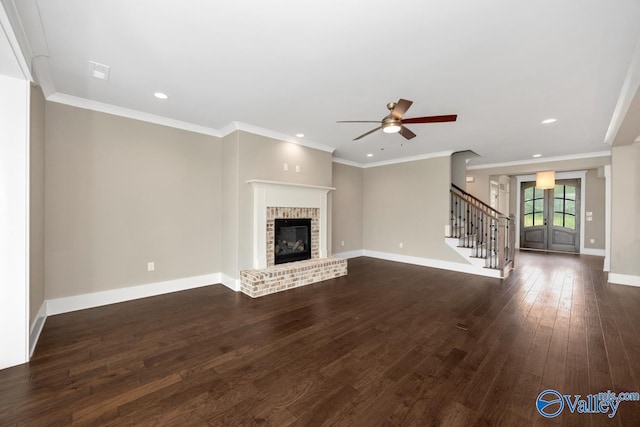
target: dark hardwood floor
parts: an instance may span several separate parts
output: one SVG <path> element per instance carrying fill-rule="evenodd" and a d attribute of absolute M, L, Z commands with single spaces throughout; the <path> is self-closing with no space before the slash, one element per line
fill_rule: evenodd
<path fill-rule="evenodd" d="M 566 408 L 558 418 L 544 419 L 535 408 L 536 397 L 545 389 L 584 396 L 602 391 L 640 391 L 640 289 L 606 284 L 601 257 L 517 253 L 515 274 L 505 281 L 367 258 L 349 260 L 349 276 L 256 299 L 233 292 L 219 285 L 49 317 L 31 363 L 0 371 L 0 425 L 253 425 L 460 426 L 483 425 L 640 425 L 640 402 L 622 402 L 613 420 L 602 414 L 571 414 Z"/>

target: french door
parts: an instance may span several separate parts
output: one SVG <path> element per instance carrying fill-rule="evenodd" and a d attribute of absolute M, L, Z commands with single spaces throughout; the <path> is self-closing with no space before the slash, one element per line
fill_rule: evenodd
<path fill-rule="evenodd" d="M 521 188 L 520 248 L 524 248 L 553 251 L 571 252 L 578 253 L 580 246 L 580 179 L 573 180 L 557 180 L 554 189 L 542 190 L 535 187 L 535 182 L 523 182 Z"/>

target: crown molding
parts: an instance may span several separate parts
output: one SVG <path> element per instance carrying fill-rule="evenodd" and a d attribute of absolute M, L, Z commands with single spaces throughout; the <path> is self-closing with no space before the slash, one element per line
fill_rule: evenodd
<path fill-rule="evenodd" d="M 13 21 L 19 20 L 15 6 L 12 2 L 7 2 L 4 8 L 2 4 L 0 4 L 0 30 L 3 31 L 15 58 L 23 78 L 26 80 L 33 81 L 31 70 L 21 47 L 20 43 L 11 23 L 13 17 Z M 11 6 L 11 8 L 4 9 L 7 6 Z M 21 26 L 20 22 L 20 30 L 23 31 Z M 14 75 L 13 77 L 20 77 Z"/>
<path fill-rule="evenodd" d="M 364 164 L 349 160 L 336 157 L 334 157 L 333 159 L 332 157 L 332 162 L 345 165 L 351 166 L 353 167 L 364 168 L 365 166 Z"/>
<path fill-rule="evenodd" d="M 640 38 L 637 43 L 622 87 L 608 128 L 605 137 L 604 142 L 610 146 L 612 146 L 618 134 L 635 96 L 640 86 Z"/>
<path fill-rule="evenodd" d="M 336 148 L 328 145 L 298 138 L 268 129 L 241 122 L 235 121 L 225 126 L 219 131 L 222 137 L 237 130 L 243 131 L 262 136 L 311 148 L 326 152 L 333 153 Z"/>
<path fill-rule="evenodd" d="M 401 158 L 369 163 L 364 163 L 364 164 L 351 161 L 339 158 L 334 158 L 333 162 L 361 168 L 365 169 L 370 168 L 389 165 L 406 163 L 416 161 L 434 158 L 451 156 L 453 153 L 452 149 L 445 151 L 437 152 Z"/>
<path fill-rule="evenodd" d="M 99 102 L 57 92 L 46 98 L 48 101 L 90 110 L 114 115 L 170 127 L 207 135 L 218 137 L 222 136 L 219 130 L 197 125 L 152 114 Z"/>
<path fill-rule="evenodd" d="M 311 141 L 304 141 L 291 136 L 267 129 L 245 123 L 235 121 L 230 123 L 219 129 L 211 128 L 173 119 L 166 117 L 143 112 L 83 98 L 57 92 L 45 97 L 48 101 L 114 115 L 184 130 L 196 133 L 208 135 L 221 138 L 236 131 L 242 131 L 282 141 L 296 144 L 331 153 L 335 152 L 335 147 Z"/>
<path fill-rule="evenodd" d="M 472 166 L 468 166 L 466 170 L 476 170 L 497 168 L 504 167 L 528 165 L 533 164 L 537 164 L 560 161 L 577 160 L 591 158 L 611 156 L 611 150 L 605 150 L 607 151 L 594 152 L 571 155 L 559 156 L 526 160 L 508 162 L 484 164 Z"/>

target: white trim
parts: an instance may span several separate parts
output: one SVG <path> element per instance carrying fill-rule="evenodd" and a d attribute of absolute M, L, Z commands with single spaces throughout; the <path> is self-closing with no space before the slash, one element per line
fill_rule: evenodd
<path fill-rule="evenodd" d="M 472 265 L 426 258 L 409 256 L 397 254 L 374 251 L 367 250 L 363 250 L 363 256 L 399 262 L 410 264 L 459 272 L 495 278 L 500 278 L 500 271 L 494 269 L 482 268 L 480 269 Z"/>
<path fill-rule="evenodd" d="M 279 186 L 284 186 L 304 188 L 323 190 L 328 191 L 332 191 L 337 189 L 335 187 L 315 186 L 317 185 L 302 184 L 286 182 L 255 179 L 251 179 L 246 181 L 249 184 L 263 184 Z"/>
<path fill-rule="evenodd" d="M 364 250 L 355 250 L 353 251 L 349 251 L 345 252 L 335 253 L 330 256 L 343 259 L 348 259 L 360 257 L 364 256 Z"/>
<path fill-rule="evenodd" d="M 581 255 L 587 255 L 605 257 L 605 249 L 584 248 L 582 248 L 580 252 Z"/>
<path fill-rule="evenodd" d="M 398 164 L 428 159 L 442 157 L 447 157 L 453 154 L 453 150 L 449 150 L 445 151 L 437 152 L 401 158 L 363 164 L 363 168 L 370 168 L 389 165 Z"/>
<path fill-rule="evenodd" d="M 29 342 L 29 357 L 32 356 L 44 326 L 47 316 L 47 301 L 45 300 L 42 304 L 30 329 Z"/>
<path fill-rule="evenodd" d="M 364 169 L 369 168 L 389 165 L 406 163 L 420 160 L 424 160 L 434 158 L 451 156 L 455 151 L 450 150 L 445 151 L 437 152 L 413 156 L 382 161 L 369 163 L 361 163 L 339 158 L 333 158 L 332 161 L 336 163 L 357 167 Z"/>
<path fill-rule="evenodd" d="M 184 278 L 123 288 L 109 290 L 47 300 L 46 308 L 48 316 L 106 305 L 153 296 L 174 292 L 217 284 L 221 283 L 221 274 L 218 273 L 204 275 Z"/>
<path fill-rule="evenodd" d="M 327 152 L 332 154 L 337 148 L 325 144 L 319 143 L 306 139 L 302 139 L 284 134 L 279 132 L 264 128 L 241 122 L 235 121 L 222 128 L 223 129 L 219 132 L 224 136 L 236 130 L 239 130 L 266 137 L 303 146 Z"/>
<path fill-rule="evenodd" d="M 166 117 L 130 109 L 57 92 L 46 97 L 47 101 L 68 105 L 76 107 L 156 124 L 220 138 L 238 130 L 315 149 L 331 153 L 335 151 L 335 147 L 307 140 L 304 140 L 274 131 L 245 123 L 234 121 L 226 125 L 221 129 L 216 129 L 173 119 Z"/>
<path fill-rule="evenodd" d="M 586 170 L 578 170 L 580 171 L 562 172 L 557 172 L 555 178 L 556 180 L 571 179 L 581 179 L 580 212 L 580 254 L 587 253 L 584 245 L 585 233 L 585 226 L 586 222 L 585 215 L 585 205 L 586 199 L 585 195 L 586 191 Z M 516 236 L 515 248 L 520 248 L 520 225 L 521 213 L 520 209 L 521 203 L 521 183 L 535 181 L 537 176 L 534 173 L 529 175 L 521 175 L 517 176 L 516 201 L 516 209 L 515 224 L 516 228 L 515 232 Z"/>
<path fill-rule="evenodd" d="M 318 257 L 322 259 L 327 257 L 329 236 L 328 229 L 328 193 L 336 188 L 252 179 L 246 182 L 253 187 L 253 269 L 263 269 L 267 267 L 267 207 L 314 208 L 319 209 L 318 228 Z"/>
<path fill-rule="evenodd" d="M 125 108 L 57 92 L 47 97 L 47 101 L 58 103 L 84 109 L 110 114 L 118 116 L 142 121 L 193 132 L 218 137 L 223 136 L 219 130 L 214 129 L 189 123 L 135 110 Z"/>
<path fill-rule="evenodd" d="M 622 274 L 609 272 L 607 281 L 610 283 L 631 286 L 640 287 L 640 276 Z"/>
<path fill-rule="evenodd" d="M 610 146 L 614 143 L 616 137 L 626 117 L 630 106 L 637 92 L 640 85 L 640 39 L 636 46 L 622 87 L 609 125 L 605 137 L 604 142 Z"/>
<path fill-rule="evenodd" d="M 609 272 L 611 269 L 610 265 L 611 259 L 611 233 L 612 195 L 611 166 L 612 165 L 604 165 L 605 187 L 605 257 L 603 271 Z"/>
<path fill-rule="evenodd" d="M 466 170 L 476 170 L 496 168 L 515 166 L 528 165 L 552 162 L 572 160 L 577 160 L 591 158 L 611 156 L 611 150 L 595 152 L 552 157 L 532 159 L 508 162 L 476 165 L 468 166 Z"/>
<path fill-rule="evenodd" d="M 29 358 L 29 332 L 30 328 L 29 301 L 29 214 L 30 210 L 29 195 L 29 155 L 30 83 L 24 79 L 0 75 L 0 146 L 0 224 L 0 285 L 2 289 L 0 303 L 0 370 L 27 362 Z"/>
<path fill-rule="evenodd" d="M 220 273 L 221 277 L 221 278 L 220 282 L 225 286 L 230 289 L 236 292 L 240 292 L 240 280 L 223 273 Z"/>
<path fill-rule="evenodd" d="M 33 78 L 31 74 L 30 68 L 25 58 L 8 16 L 2 4 L 0 4 L 0 27 L 5 31 L 3 31 L 12 50 L 17 63 L 23 75 L 24 80 L 33 81 Z M 14 4 L 10 3 L 14 6 L 13 12 L 17 15 Z"/>
<path fill-rule="evenodd" d="M 364 168 L 364 164 L 357 162 L 344 159 L 335 157 L 333 157 L 331 162 L 336 163 L 351 166 L 360 168 Z"/>

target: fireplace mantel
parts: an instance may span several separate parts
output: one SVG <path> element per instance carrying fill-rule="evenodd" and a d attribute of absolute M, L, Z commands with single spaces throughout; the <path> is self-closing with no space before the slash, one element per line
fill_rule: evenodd
<path fill-rule="evenodd" d="M 329 187 L 319 186 L 304 184 L 291 183 L 287 182 L 264 180 L 253 179 L 245 181 L 255 186 L 259 185 L 281 187 L 295 187 L 311 189 L 321 190 L 325 191 L 325 195 L 329 191 L 336 190 L 336 187 Z"/>
<path fill-rule="evenodd" d="M 267 267 L 267 207 L 309 208 L 319 208 L 319 226 L 318 247 L 320 259 L 327 257 L 328 224 L 327 215 L 327 198 L 329 192 L 336 188 L 311 185 L 253 179 L 247 181 L 253 188 L 254 201 L 253 206 L 253 269 L 263 269 Z"/>

